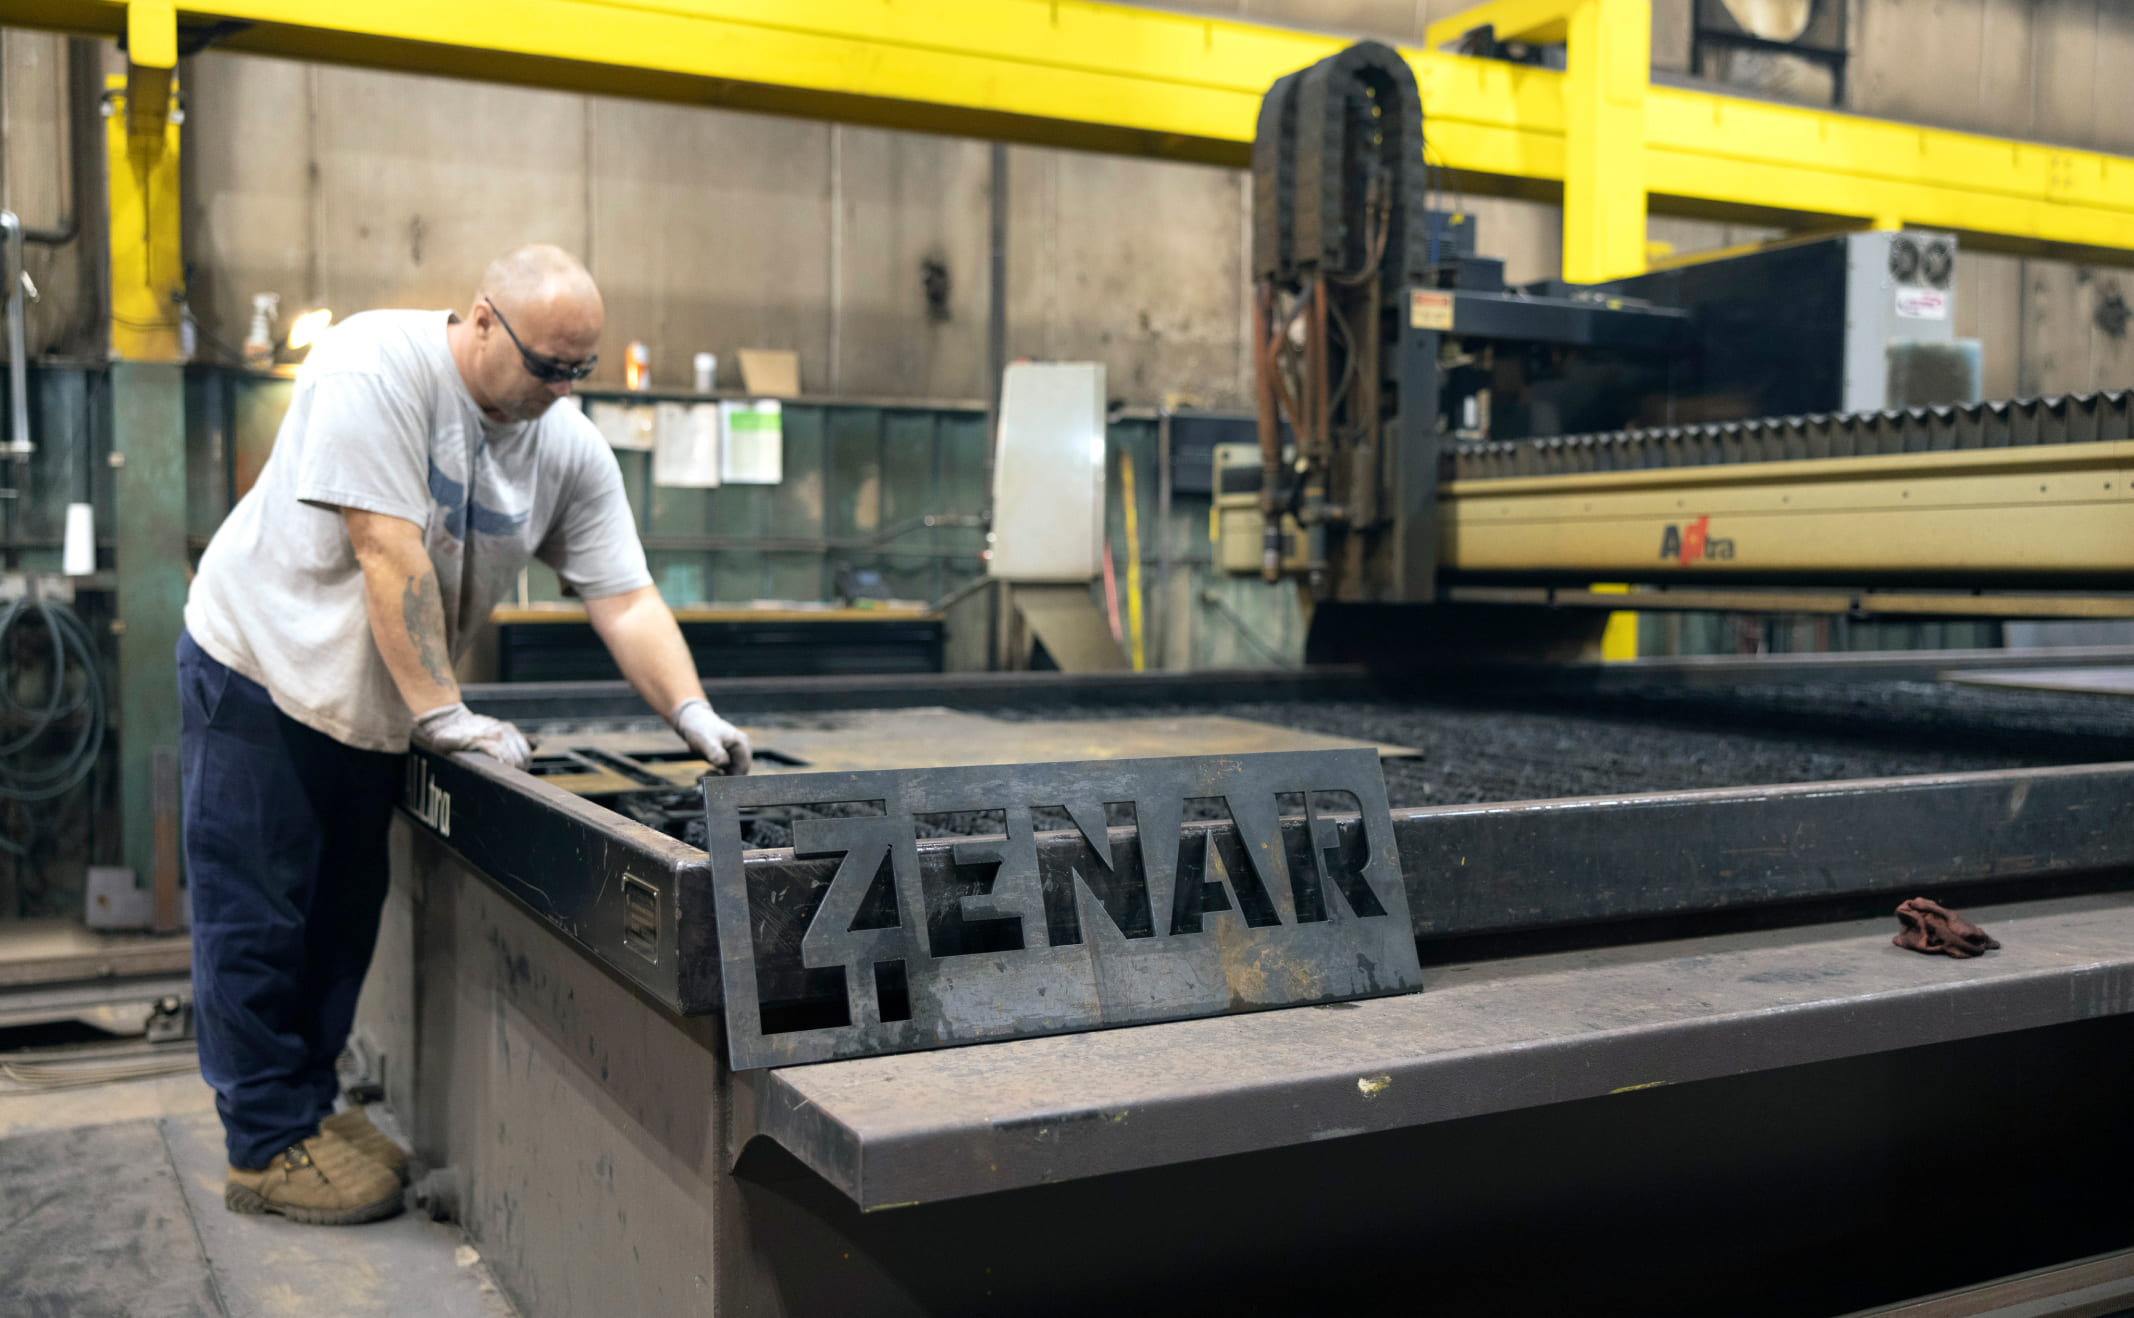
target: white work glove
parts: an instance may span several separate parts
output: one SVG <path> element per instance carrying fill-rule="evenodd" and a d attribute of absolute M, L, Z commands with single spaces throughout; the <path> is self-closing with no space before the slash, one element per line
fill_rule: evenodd
<path fill-rule="evenodd" d="M 733 725 L 717 715 L 704 698 L 690 698 L 676 708 L 669 719 L 670 724 L 694 752 L 708 763 L 714 771 L 732 775 L 746 775 L 752 763 L 752 750 L 746 735 Z"/>
<path fill-rule="evenodd" d="M 532 751 L 524 736 L 509 722 L 471 712 L 464 703 L 454 702 L 416 717 L 411 738 L 418 747 L 442 754 L 470 750 L 485 753 L 511 768 L 525 770 L 530 763 Z"/>

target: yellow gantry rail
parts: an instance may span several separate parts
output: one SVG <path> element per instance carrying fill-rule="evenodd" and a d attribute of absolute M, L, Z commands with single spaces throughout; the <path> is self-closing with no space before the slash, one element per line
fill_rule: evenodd
<path fill-rule="evenodd" d="M 184 0 L 0 0 L 0 23 L 115 35 L 169 22 L 225 48 L 322 61 L 1243 166 L 1260 97 L 1271 81 L 1341 48 L 1344 38 L 1084 0 Z M 1648 84 L 1645 0 L 1502 0 L 1432 27 L 1432 41 L 1494 17 L 1502 39 L 1527 31 L 1570 41 L 1569 73 L 1408 49 L 1424 98 L 1429 155 L 1461 190 L 1565 199 L 1567 276 L 1624 274 L 1641 264 L 1644 204 L 1671 213 L 1792 225 L 1904 224 L 1958 231 L 1975 248 L 2134 264 L 2134 159 Z"/>
<path fill-rule="evenodd" d="M 2059 589 L 2134 581 L 2134 441 L 2109 441 L 1453 481 L 1440 490 L 1441 563 L 1451 572 L 1487 580 L 1570 578 L 1712 584 L 1747 578 L 1790 581 L 1956 579 L 1980 588 L 2000 581 Z"/>

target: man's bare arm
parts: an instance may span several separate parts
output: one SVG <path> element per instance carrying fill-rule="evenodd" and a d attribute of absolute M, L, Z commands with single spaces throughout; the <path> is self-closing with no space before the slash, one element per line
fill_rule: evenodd
<path fill-rule="evenodd" d="M 417 715 L 460 701 L 459 687 L 452 670 L 439 585 L 419 525 L 396 516 L 343 508 L 342 515 L 365 580 L 371 634 L 408 708 Z"/>
<path fill-rule="evenodd" d="M 631 685 L 712 768 L 731 774 L 747 774 L 753 754 L 746 735 L 711 710 L 690 654 L 671 611 L 651 585 L 624 594 L 587 600 L 588 618 Z"/>
<path fill-rule="evenodd" d="M 511 767 L 525 769 L 533 754 L 525 738 L 509 723 L 467 710 L 452 670 L 439 585 L 425 546 L 422 528 L 409 520 L 345 508 L 341 511 L 365 579 L 367 610 L 374 641 L 415 721 L 410 738 L 416 745 L 441 753 L 480 751 Z"/>
<path fill-rule="evenodd" d="M 624 676 L 650 707 L 666 718 L 684 701 L 705 696 L 689 650 L 670 609 L 652 585 L 616 595 L 585 601 L 591 625 L 615 659 Z"/>

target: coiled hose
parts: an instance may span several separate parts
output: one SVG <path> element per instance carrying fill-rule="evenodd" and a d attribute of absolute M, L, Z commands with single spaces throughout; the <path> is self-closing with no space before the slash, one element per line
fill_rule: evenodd
<path fill-rule="evenodd" d="M 106 725 L 106 700 L 93 635 L 69 606 L 33 595 L 11 600 L 0 613 L 0 728 L 22 729 L 0 744 L 0 799 L 27 804 L 53 800 L 80 785 L 95 768 L 103 744 Z M 26 674 L 15 666 L 16 626 L 33 618 L 42 624 L 48 638 L 50 669 L 47 698 L 25 702 L 18 695 Z M 75 729 L 71 741 L 60 752 L 50 749 L 51 734 L 72 724 Z M 18 856 L 28 854 L 25 846 L 0 834 L 0 851 Z"/>

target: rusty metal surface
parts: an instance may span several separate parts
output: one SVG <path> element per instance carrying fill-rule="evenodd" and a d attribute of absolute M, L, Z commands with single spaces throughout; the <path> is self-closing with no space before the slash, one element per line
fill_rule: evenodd
<path fill-rule="evenodd" d="M 864 711 L 828 716 L 809 725 L 751 729 L 751 735 L 777 756 L 762 772 L 838 771 L 1167 757 L 1187 754 L 1213 756 L 1370 747 L 1382 758 L 1413 758 L 1415 749 L 1217 714 L 1089 719 L 1007 721 L 972 712 L 935 707 L 894 711 Z"/>
<path fill-rule="evenodd" d="M 810 772 L 846 772 L 968 765 L 997 765 L 1193 755 L 1226 755 L 1371 747 L 1383 758 L 1416 758 L 1416 749 L 1216 714 L 1138 718 L 1007 721 L 972 712 L 924 706 L 909 709 L 848 711 L 774 725 L 742 724 L 756 752 L 755 775 L 764 776 Z M 533 771 L 554 786 L 583 796 L 603 796 L 665 785 L 693 787 L 709 767 L 701 760 L 682 753 L 679 737 L 663 728 L 559 733 L 541 737 Z"/>
<path fill-rule="evenodd" d="M 1919 957 L 1891 946 L 1891 918 L 1426 969 L 1422 994 L 771 1070 L 739 1078 L 731 1157 L 757 1136 L 773 1139 L 865 1209 L 897 1207 L 1667 1085 L 2134 1012 L 2134 894 L 2117 893 L 1969 910 L 2006 944 L 1977 961 Z"/>
<path fill-rule="evenodd" d="M 1399 855 L 1374 751 L 1348 750 L 705 780 L 704 792 L 731 1065 L 735 1070 L 1411 991 L 1420 980 Z M 806 807 L 788 823 L 792 851 L 747 864 L 743 814 L 767 807 Z M 921 821 L 957 816 L 984 819 L 998 830 L 938 845 L 921 854 L 916 833 Z M 1195 805 L 1220 799 L 1224 828 L 1185 827 Z M 1035 812 L 1065 812 L 1073 827 L 1038 839 Z M 1136 829 L 1112 828 L 1106 808 L 1129 802 Z"/>

